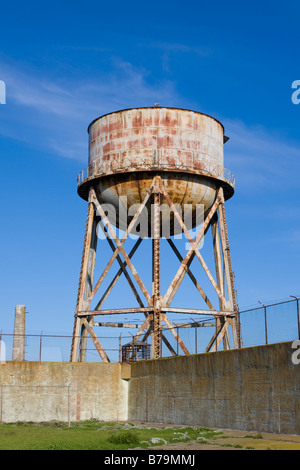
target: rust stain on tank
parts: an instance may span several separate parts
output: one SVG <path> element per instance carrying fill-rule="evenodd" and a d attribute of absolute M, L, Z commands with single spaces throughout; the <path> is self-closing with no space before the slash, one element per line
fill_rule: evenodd
<path fill-rule="evenodd" d="M 154 171 L 161 176 L 174 203 L 181 205 L 190 204 L 194 207 L 201 202 L 207 211 L 214 202 L 217 189 L 221 184 L 224 188 L 225 198 L 232 197 L 234 190 L 234 179 L 228 170 L 224 171 L 223 156 L 224 128 L 220 122 L 209 116 L 193 111 L 174 108 L 153 108 L 140 108 L 123 110 L 105 115 L 93 121 L 89 127 L 89 167 L 79 178 L 78 192 L 86 200 L 88 188 L 93 180 L 99 199 L 119 207 L 120 197 L 127 197 L 127 206 L 141 203 L 150 187 Z M 129 220 L 123 220 L 124 228 Z"/>

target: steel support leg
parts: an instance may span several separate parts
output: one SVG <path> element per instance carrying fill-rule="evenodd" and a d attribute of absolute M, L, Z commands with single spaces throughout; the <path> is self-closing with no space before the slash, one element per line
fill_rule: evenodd
<path fill-rule="evenodd" d="M 228 233 L 225 210 L 225 203 L 224 196 L 222 188 L 221 195 L 221 201 L 218 212 L 219 214 L 220 227 L 221 237 L 221 241 L 226 278 L 229 302 L 231 309 L 235 314 L 235 319 L 231 322 L 232 326 L 234 342 L 234 348 L 241 348 L 241 336 L 239 315 L 236 292 L 235 288 L 234 279 L 234 274 L 232 268 L 229 240 Z"/>
<path fill-rule="evenodd" d="M 89 201 L 85 233 L 83 250 L 80 274 L 76 309 L 74 321 L 73 336 L 72 340 L 70 361 L 75 362 L 79 359 L 83 360 L 84 351 L 85 349 L 86 339 L 84 339 L 85 334 L 85 328 L 84 323 L 81 318 L 77 316 L 78 312 L 84 311 L 84 304 L 89 295 L 92 288 L 96 251 L 97 238 L 96 231 L 96 217 L 94 204 L 93 204 L 89 198 Z M 81 341 L 81 352 L 78 357 L 80 339 Z"/>
<path fill-rule="evenodd" d="M 155 192 L 154 195 L 153 220 L 154 227 L 153 228 L 153 238 L 152 242 L 153 248 L 153 305 L 154 309 L 153 318 L 153 336 L 152 357 L 156 359 L 161 357 L 161 306 L 160 283 L 160 237 L 161 233 L 160 212 L 160 198 L 161 196 L 159 192 Z"/>

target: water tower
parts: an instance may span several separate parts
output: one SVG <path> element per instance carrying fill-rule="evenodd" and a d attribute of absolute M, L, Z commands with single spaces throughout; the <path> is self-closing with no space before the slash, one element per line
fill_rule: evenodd
<path fill-rule="evenodd" d="M 159 107 L 125 109 L 96 118 L 89 126 L 89 166 L 78 175 L 78 195 L 88 202 L 88 208 L 70 361 L 85 361 L 87 334 L 91 339 L 103 362 L 111 361 L 95 332 L 95 326 L 105 326 L 103 322 L 95 322 L 95 317 L 102 319 L 101 315 L 120 314 L 123 321 L 128 313 L 140 314 L 143 321 L 134 337 L 134 341 L 150 337 L 152 341 L 152 358 L 160 358 L 162 353 L 162 340 L 168 346 L 162 326 L 172 327 L 168 314 L 173 312 L 213 316 L 216 324 L 215 332 L 207 347 L 207 351 L 215 350 L 222 340 L 225 348 L 229 348 L 232 341 L 235 348 L 240 347 L 240 328 L 225 213 L 225 203 L 234 193 L 234 177 L 223 165 L 223 145 L 228 139 L 224 134 L 223 125 L 213 117 L 197 112 L 183 109 Z M 205 303 L 205 309 L 178 308 L 170 305 L 186 273 L 190 277 Z M 138 304 L 133 307 L 126 305 L 126 295 L 122 309 L 105 309 L 100 308 L 122 274 L 127 278 L 128 286 L 135 295 Z M 152 270 L 152 289 L 147 288 L 131 259 L 142 241 L 152 238 L 152 260 L 143 268 Z M 161 267 L 164 262 L 161 255 L 161 237 L 167 240 L 180 262 L 169 286 L 165 292 L 161 292 Z M 94 279 L 99 224 L 105 234 L 113 253 L 101 275 Z M 218 305 L 214 306 L 201 285 L 201 280 L 193 275 L 190 266 L 194 257 L 198 259 L 216 295 Z M 214 275 L 210 270 L 199 249 L 210 227 L 212 232 Z M 119 271 L 100 300 L 96 302 L 99 289 L 115 260 L 119 263 Z M 183 233 L 190 247 L 183 254 L 178 251 L 174 236 Z M 129 254 L 124 248 L 124 243 L 131 234 L 135 234 L 136 242 Z M 189 232 L 200 223 L 197 216 L 198 207 L 202 208 L 202 223 L 193 239 Z M 184 354 L 190 353 L 173 327 L 172 332 Z M 122 237 L 117 236 L 117 228 L 124 231 Z M 118 327 L 123 323 L 119 321 L 110 325 Z"/>

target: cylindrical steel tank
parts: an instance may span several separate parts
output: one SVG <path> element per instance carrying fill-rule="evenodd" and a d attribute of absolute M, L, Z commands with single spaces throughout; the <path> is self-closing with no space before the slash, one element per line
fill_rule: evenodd
<path fill-rule="evenodd" d="M 143 202 L 155 174 L 160 176 L 174 204 L 184 213 L 188 228 L 194 228 L 197 224 L 196 209 L 201 204 L 205 215 L 216 199 L 217 188 L 223 186 L 226 200 L 234 194 L 234 179 L 230 172 L 223 167 L 223 144 L 227 139 L 224 135 L 224 126 L 213 117 L 197 112 L 183 109 L 159 107 L 148 107 L 122 110 L 99 117 L 89 125 L 89 167 L 78 175 L 78 194 L 87 200 L 90 186 L 93 185 L 100 202 L 114 209 L 114 214 L 108 210 L 108 216 L 114 225 L 125 231 L 139 204 Z M 161 204 L 162 226 L 166 218 L 171 221 L 170 236 L 178 233 L 182 230 L 173 223 L 173 217 L 167 204 Z M 136 231 L 141 236 L 141 227 Z M 148 206 L 149 222 L 151 212 Z"/>

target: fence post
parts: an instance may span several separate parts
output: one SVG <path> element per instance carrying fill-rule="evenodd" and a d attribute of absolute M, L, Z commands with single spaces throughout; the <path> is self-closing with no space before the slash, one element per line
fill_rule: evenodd
<path fill-rule="evenodd" d="M 300 341 L 300 326 L 299 311 L 299 300 L 298 298 L 296 299 L 297 305 L 297 312 L 298 328 L 298 338 Z"/>
<path fill-rule="evenodd" d="M 267 308 L 262 302 L 258 301 L 263 307 L 264 308 L 264 312 L 265 328 L 265 336 L 266 346 L 268 343 L 267 326 L 267 310 L 266 310 Z"/>
<path fill-rule="evenodd" d="M 122 363 L 122 353 L 121 340 L 122 332 L 119 337 L 119 363 Z"/>
<path fill-rule="evenodd" d="M 71 425 L 70 413 L 71 401 L 71 385 L 69 382 L 68 389 L 68 427 L 72 426 Z"/>
<path fill-rule="evenodd" d="M 41 363 L 42 359 L 42 333 L 41 331 L 40 338 L 40 345 L 39 360 Z"/>
<path fill-rule="evenodd" d="M 299 310 L 299 298 L 295 297 L 297 296 L 290 295 L 290 297 L 294 298 L 296 301 L 297 310 L 297 314 L 298 330 L 298 338 L 300 341 L 300 327 Z"/>
<path fill-rule="evenodd" d="M 2 425 L 2 421 L 3 405 L 3 386 L 1 383 L 1 391 L 0 406 L 0 425 Z"/>
<path fill-rule="evenodd" d="M 265 333 L 266 341 L 266 345 L 268 344 L 268 340 L 267 327 L 267 308 L 268 307 L 264 306 L 264 310 L 265 324 Z"/>

